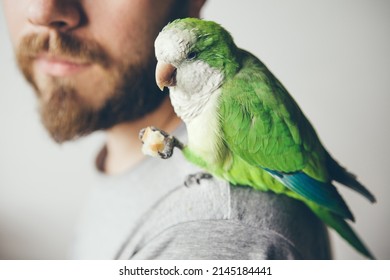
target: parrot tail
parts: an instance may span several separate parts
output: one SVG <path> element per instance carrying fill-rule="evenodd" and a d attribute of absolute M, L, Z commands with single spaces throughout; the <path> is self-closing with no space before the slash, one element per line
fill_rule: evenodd
<path fill-rule="evenodd" d="M 306 203 L 313 212 L 324 222 L 339 233 L 341 237 L 342 237 L 359 252 L 365 256 L 370 259 L 376 259 L 373 255 L 367 248 L 347 222 L 339 216 L 323 208 L 311 203 Z"/>
<path fill-rule="evenodd" d="M 376 202 L 376 199 L 372 193 L 358 181 L 355 175 L 349 172 L 343 167 L 338 164 L 328 153 L 327 156 L 327 164 L 330 175 L 332 179 L 352 189 L 359 193 L 365 197 L 372 203 Z"/>

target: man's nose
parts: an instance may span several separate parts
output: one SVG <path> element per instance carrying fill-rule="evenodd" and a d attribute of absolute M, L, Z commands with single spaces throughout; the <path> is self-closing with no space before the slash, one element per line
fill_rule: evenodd
<path fill-rule="evenodd" d="M 82 18 L 82 13 L 79 1 L 69 0 L 30 0 L 28 5 L 28 19 L 30 23 L 34 25 L 39 26 L 47 27 L 59 30 L 64 32 L 68 31 L 77 27 L 81 24 Z"/>

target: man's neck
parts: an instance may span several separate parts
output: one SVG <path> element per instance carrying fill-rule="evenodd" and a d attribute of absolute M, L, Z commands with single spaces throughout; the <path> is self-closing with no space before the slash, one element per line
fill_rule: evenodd
<path fill-rule="evenodd" d="M 143 128 L 149 126 L 154 126 L 165 131 L 170 132 L 176 129 L 181 122 L 174 112 L 169 100 L 167 97 L 160 106 L 154 111 L 138 120 L 116 125 L 107 131 L 107 138 L 106 149 L 107 153 L 103 164 L 105 173 L 109 175 L 119 174 L 130 169 L 139 163 L 144 157 L 141 151 L 142 145 L 141 141 L 138 138 L 139 131 Z"/>

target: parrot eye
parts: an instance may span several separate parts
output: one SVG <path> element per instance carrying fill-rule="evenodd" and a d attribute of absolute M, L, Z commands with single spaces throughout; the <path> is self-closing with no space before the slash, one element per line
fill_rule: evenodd
<path fill-rule="evenodd" d="M 197 53 L 193 51 L 194 52 L 190 52 L 187 56 L 187 59 L 190 60 L 194 59 L 195 57 L 196 59 Z"/>

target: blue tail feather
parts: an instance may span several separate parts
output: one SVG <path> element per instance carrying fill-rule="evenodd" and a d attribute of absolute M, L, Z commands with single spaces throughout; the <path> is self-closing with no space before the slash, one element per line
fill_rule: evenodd
<path fill-rule="evenodd" d="M 285 173 L 280 172 L 264 168 L 268 172 L 274 177 L 284 184 L 286 187 L 305 198 L 310 200 L 320 205 L 334 213 L 339 215 L 344 218 L 354 221 L 353 215 L 349 209 L 345 202 L 340 195 L 334 185 L 329 182 L 325 183 L 314 179 L 309 176 L 303 172 Z"/>

